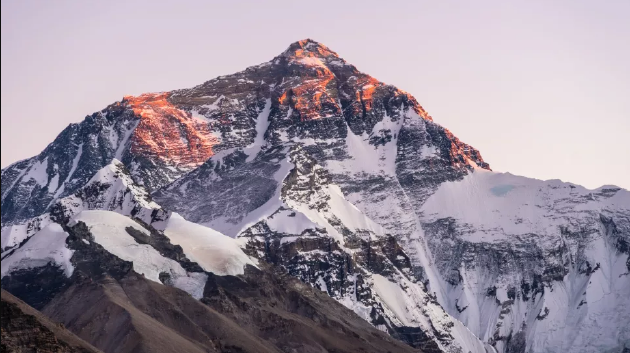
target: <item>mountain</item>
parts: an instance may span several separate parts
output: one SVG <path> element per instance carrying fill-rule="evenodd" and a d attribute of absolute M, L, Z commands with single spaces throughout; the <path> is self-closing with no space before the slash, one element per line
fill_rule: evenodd
<path fill-rule="evenodd" d="M 297 42 L 271 61 L 185 89 L 125 98 L 65 129 L 41 154 L 2 169 L 2 286 L 52 317 L 63 314 L 61 305 L 73 306 L 73 296 L 102 297 L 104 289 L 88 290 L 82 283 L 101 283 L 101 288 L 145 288 L 133 293 L 140 298 L 121 312 L 137 312 L 152 317 L 150 327 L 165 325 L 183 340 L 191 341 L 172 316 L 188 305 L 146 307 L 145 299 L 188 294 L 192 307 L 212 308 L 232 322 L 245 327 L 252 340 L 285 351 L 290 347 L 312 347 L 301 329 L 323 326 L 320 338 L 342 352 L 334 332 L 339 327 L 372 349 L 399 344 L 379 334 L 365 342 L 368 325 L 425 352 L 619 352 L 630 348 L 630 257 L 630 193 L 612 185 L 593 190 L 558 181 L 543 181 L 491 171 L 479 152 L 436 123 L 410 94 L 365 75 L 327 47 L 310 39 Z M 281 317 L 298 315 L 305 326 L 289 324 L 280 336 L 271 337 L 261 318 L 277 308 Z M 131 325 L 145 346 L 159 332 Z M 273 295 L 249 287 L 266 277 Z M 289 298 L 308 303 L 309 310 L 297 304 L 278 305 Z M 109 342 L 94 345 L 106 351 L 120 349 Z M 203 327 L 204 336 L 231 340 Z M 98 311 L 75 313 L 87 321 Z M 290 279 L 298 294 L 280 284 Z M 90 343 L 109 340 L 84 334 Z M 112 305 L 125 300 L 110 296 Z M 191 318 L 192 323 L 206 327 L 206 323 Z M 352 310 L 351 324 L 343 319 Z M 69 323 L 78 317 L 64 316 Z"/>

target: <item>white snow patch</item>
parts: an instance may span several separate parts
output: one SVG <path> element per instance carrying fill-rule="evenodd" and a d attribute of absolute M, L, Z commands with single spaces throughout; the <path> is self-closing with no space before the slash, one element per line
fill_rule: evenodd
<path fill-rule="evenodd" d="M 29 169 L 25 176 L 24 176 L 23 180 L 33 180 L 42 187 L 47 185 L 48 181 L 47 166 L 48 168 L 48 158 L 46 157 L 42 162 L 38 161 L 33 164 Z"/>
<path fill-rule="evenodd" d="M 437 157 L 439 152 L 438 148 L 436 146 L 428 145 L 423 145 L 420 150 L 420 154 L 422 158 L 426 158 Z"/>
<path fill-rule="evenodd" d="M 198 299 L 203 298 L 203 294 L 205 286 L 208 276 L 204 273 L 200 273 L 192 272 L 185 276 L 180 276 L 173 279 L 172 282 L 173 286 L 183 290 L 190 294 L 193 298 Z"/>
<path fill-rule="evenodd" d="M 338 161 L 334 160 L 328 161 L 326 166 L 332 173 L 350 175 L 363 173 L 390 176 L 395 176 L 395 165 L 397 150 L 397 145 L 398 135 L 403 123 L 403 117 L 393 121 L 387 114 L 381 121 L 376 124 L 370 134 L 365 132 L 361 135 L 356 135 L 349 128 L 346 139 L 347 153 L 351 158 L 346 160 Z M 387 136 L 391 136 L 391 140 L 383 145 L 374 146 L 369 143 L 370 137 L 377 136 Z"/>
<path fill-rule="evenodd" d="M 347 279 L 355 284 L 350 286 L 345 296 L 337 300 L 343 305 L 357 314 L 367 322 L 371 322 L 371 318 L 370 314 L 373 309 L 369 306 L 365 305 L 357 299 L 356 292 L 356 285 L 357 275 L 349 275 Z M 382 330 L 385 332 L 387 330 Z"/>
<path fill-rule="evenodd" d="M 114 158 L 118 160 L 122 160 L 122 156 L 125 149 L 127 143 L 131 135 L 140 122 L 140 120 L 136 121 L 138 122 L 133 122 L 131 126 L 126 130 L 121 141 L 119 143 Z"/>
<path fill-rule="evenodd" d="M 220 109 L 219 104 L 220 104 L 222 100 L 226 98 L 224 95 L 220 95 L 213 103 L 209 104 L 202 105 L 199 107 L 204 108 L 205 108 L 209 111 L 212 111 Z"/>
<path fill-rule="evenodd" d="M 345 226 L 352 230 L 358 231 L 365 230 L 371 231 L 377 235 L 384 235 L 385 231 L 382 227 L 363 214 L 358 208 L 347 200 L 338 186 L 334 184 L 328 185 L 330 199 L 329 203 L 331 206 L 331 213 L 341 220 Z"/>
<path fill-rule="evenodd" d="M 4 249 L 8 247 L 12 247 L 18 244 L 29 236 L 28 232 L 28 228 L 27 224 L 17 224 L 15 225 L 10 225 L 2 227 L 1 234 L 1 248 Z"/>
<path fill-rule="evenodd" d="M 56 192 L 57 189 L 58 191 L 59 185 L 59 173 L 56 173 L 51 179 L 48 184 L 48 192 L 51 193 Z"/>
<path fill-rule="evenodd" d="M 345 64 L 344 60 L 338 59 L 327 60 L 328 65 L 340 66 L 344 66 Z"/>
<path fill-rule="evenodd" d="M 109 143 L 112 149 L 116 147 L 116 144 L 118 140 L 118 136 L 119 137 L 117 132 L 112 125 L 107 128 L 109 131 L 109 132 L 107 136 L 108 137 Z M 102 117 L 102 111 L 100 114 L 101 114 Z"/>
<path fill-rule="evenodd" d="M 326 66 L 322 61 L 321 59 L 314 57 L 303 57 L 296 60 L 301 64 L 306 66 L 315 67 L 321 67 L 326 68 Z"/>
<path fill-rule="evenodd" d="M 327 286 L 323 278 L 320 275 L 317 280 L 316 282 L 319 287 L 320 290 L 328 294 L 328 291 Z"/>
<path fill-rule="evenodd" d="M 20 224 L 15 224 L 2 227 L 1 236 L 1 245 L 2 249 L 11 248 L 19 244 L 24 240 L 33 235 L 52 222 L 48 213 L 40 216 L 30 219 Z"/>
<path fill-rule="evenodd" d="M 406 300 L 399 285 L 390 281 L 386 278 L 378 274 L 373 274 L 372 278 L 374 286 L 373 287 L 377 294 L 385 304 L 405 326 L 414 326 L 406 315 L 409 311 L 406 305 Z"/>
<path fill-rule="evenodd" d="M 211 122 L 211 120 L 204 115 L 198 112 L 197 108 L 195 108 L 191 110 L 191 115 L 193 119 L 199 123 L 201 123 L 206 124 Z"/>
<path fill-rule="evenodd" d="M 31 160 L 29 165 L 20 171 L 18 175 L 14 180 L 10 186 L 6 188 L 3 188 L 1 191 L 2 198 L 19 182 L 21 182 L 23 177 L 25 174 L 29 169 L 33 162 L 32 160 Z M 8 171 L 11 167 L 20 162 L 16 162 L 11 165 L 3 169 L 2 169 L 1 173 L 2 177 L 6 171 Z"/>
<path fill-rule="evenodd" d="M 71 168 L 67 176 L 61 186 L 56 190 L 55 194 L 51 203 L 58 197 L 62 194 L 65 189 L 65 185 L 70 181 L 72 176 L 76 170 L 77 167 L 80 159 L 82 155 L 83 143 L 81 143 L 78 147 L 77 153 L 74 158 L 72 164 Z"/>
<path fill-rule="evenodd" d="M 344 226 L 353 231 L 357 231 L 366 230 L 372 232 L 369 234 L 381 235 L 385 234 L 384 228 L 372 221 L 350 202 L 346 200 L 342 192 L 338 186 L 330 183 L 322 188 L 323 197 L 327 197 L 330 208 L 325 210 L 320 210 L 313 208 L 307 203 L 296 202 L 290 199 L 285 201 L 287 205 L 293 209 L 302 213 L 312 222 L 320 226 L 316 228 L 325 228 L 330 235 L 341 244 L 345 243 L 343 235 L 329 221 L 335 218 L 341 221 Z"/>
<path fill-rule="evenodd" d="M 549 241 L 558 240 L 558 228 L 567 222 L 566 214 L 570 212 L 578 219 L 587 219 L 592 216 L 592 212 L 602 212 L 608 209 L 621 209 L 630 211 L 630 192 L 620 189 L 613 195 L 609 197 L 598 196 L 592 191 L 579 186 L 552 180 L 545 181 L 517 176 L 507 173 L 500 173 L 476 169 L 461 180 L 441 184 L 437 191 L 425 202 L 421 209 L 423 222 L 429 222 L 448 217 L 455 218 L 462 227 L 466 227 L 465 239 L 469 241 L 495 242 L 513 237 L 526 237 L 535 233 L 542 239 Z"/>
<path fill-rule="evenodd" d="M 177 213 L 172 213 L 164 231 L 165 235 L 170 239 L 173 244 L 180 245 L 188 258 L 192 261 L 196 262 L 207 271 L 219 275 L 238 275 L 244 273 L 244 267 L 248 264 L 256 266 L 253 260 L 248 257 L 241 249 L 235 239 L 231 238 L 212 229 L 186 220 Z"/>
<path fill-rule="evenodd" d="M 406 326 L 419 327 L 426 332 L 431 332 L 435 329 L 439 332 L 449 332 L 453 337 L 456 344 L 461 347 L 463 352 L 487 353 L 483 343 L 459 321 L 448 315 L 442 307 L 430 301 L 426 292 L 416 283 L 411 282 L 403 277 L 395 275 L 398 283 L 392 281 L 378 274 L 372 274 L 371 279 L 374 290 L 389 316 Z M 436 340 L 439 346 L 446 352 L 454 352 L 460 350 L 449 350 L 448 346 Z"/>
<path fill-rule="evenodd" d="M 275 194 L 264 204 L 260 207 L 246 215 L 242 220 L 237 223 L 226 222 L 223 217 L 217 218 L 206 224 L 203 224 L 231 237 L 235 237 L 244 230 L 270 215 L 280 208 L 284 204 L 280 198 L 280 194 L 282 187 L 282 183 L 294 165 L 286 159 L 283 159 L 280 164 L 280 168 L 274 174 L 274 178 L 278 184 Z"/>
<path fill-rule="evenodd" d="M 148 193 L 145 189 L 135 184 L 131 176 L 123 171 L 124 165 L 119 161 L 114 159 L 110 164 L 100 169 L 83 188 L 96 183 L 110 185 L 105 189 L 96 197 L 81 198 L 75 194 L 65 197 L 59 201 L 64 207 L 68 214 L 76 214 L 83 210 L 103 210 L 114 211 L 127 216 L 134 213 L 134 217 L 138 218 L 148 223 L 152 221 L 153 212 L 162 208 L 157 204 L 150 200 Z"/>
<path fill-rule="evenodd" d="M 269 125 L 269 117 L 271 105 L 271 99 L 268 98 L 263 109 L 259 114 L 256 120 L 256 136 L 253 143 L 246 147 L 244 151 L 248 156 L 245 162 L 251 162 L 261 150 L 264 143 L 265 142 L 264 135 Z"/>

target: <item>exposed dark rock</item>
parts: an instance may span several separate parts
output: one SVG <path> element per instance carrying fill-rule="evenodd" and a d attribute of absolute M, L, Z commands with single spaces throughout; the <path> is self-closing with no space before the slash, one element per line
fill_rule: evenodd
<path fill-rule="evenodd" d="M 40 310 L 56 295 L 64 290 L 71 282 L 66 276 L 63 270 L 56 266 L 49 263 L 47 265 L 30 269 L 20 269 L 2 278 L 1 283 L 3 289 L 8 291 L 21 299 L 34 308 Z"/>
<path fill-rule="evenodd" d="M 148 244 L 160 252 L 161 255 L 167 258 L 177 261 L 187 272 L 204 272 L 204 270 L 195 262 L 189 260 L 184 253 L 181 246 L 172 244 L 167 236 L 166 236 L 161 232 L 157 230 L 151 225 L 144 222 L 138 219 L 133 219 L 150 232 L 150 235 L 148 236 L 132 227 L 127 227 L 126 230 L 139 244 Z"/>
<path fill-rule="evenodd" d="M 537 315 L 536 319 L 538 320 L 542 320 L 545 319 L 548 315 L 550 311 L 548 307 L 546 307 Z"/>

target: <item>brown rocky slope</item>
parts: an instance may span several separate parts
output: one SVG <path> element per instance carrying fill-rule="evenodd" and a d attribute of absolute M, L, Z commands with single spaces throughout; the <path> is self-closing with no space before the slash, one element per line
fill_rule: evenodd
<path fill-rule="evenodd" d="M 18 352 L 22 353 L 31 352 L 59 352 L 78 353 L 101 352 L 66 329 L 63 325 L 55 323 L 41 313 L 3 289 L 1 293 L 1 341 L 1 352 Z"/>

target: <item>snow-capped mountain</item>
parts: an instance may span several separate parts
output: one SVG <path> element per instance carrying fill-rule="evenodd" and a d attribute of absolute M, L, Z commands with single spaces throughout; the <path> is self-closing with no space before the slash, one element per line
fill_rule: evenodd
<path fill-rule="evenodd" d="M 444 305 L 451 314 L 461 320 L 477 336 L 501 349 L 506 349 L 510 341 L 519 341 L 533 352 L 557 351 L 574 352 L 615 351 L 614 347 L 628 346 L 630 311 L 628 300 L 630 296 L 630 264 L 628 243 L 630 232 L 630 192 L 613 186 L 606 186 L 593 190 L 555 180 L 543 181 L 501 173 L 476 171 L 457 181 L 444 183 L 422 206 L 420 218 L 435 265 L 443 280 Z"/>
<path fill-rule="evenodd" d="M 46 287 L 28 304 L 48 302 L 64 294 L 68 281 L 87 247 L 97 246 L 100 272 L 120 273 L 130 269 L 154 282 L 179 288 L 208 305 L 212 276 L 248 276 L 247 268 L 277 268 L 330 296 L 380 330 L 426 352 L 619 352 L 630 347 L 630 192 L 611 185 L 594 190 L 558 181 L 542 181 L 491 171 L 478 152 L 436 123 L 410 94 L 365 75 L 320 43 L 303 39 L 270 61 L 187 89 L 125 98 L 67 128 L 39 155 L 2 169 L 2 285 L 26 297 L 25 285 Z M 35 268 L 42 274 L 57 273 L 47 282 L 32 273 Z"/>

